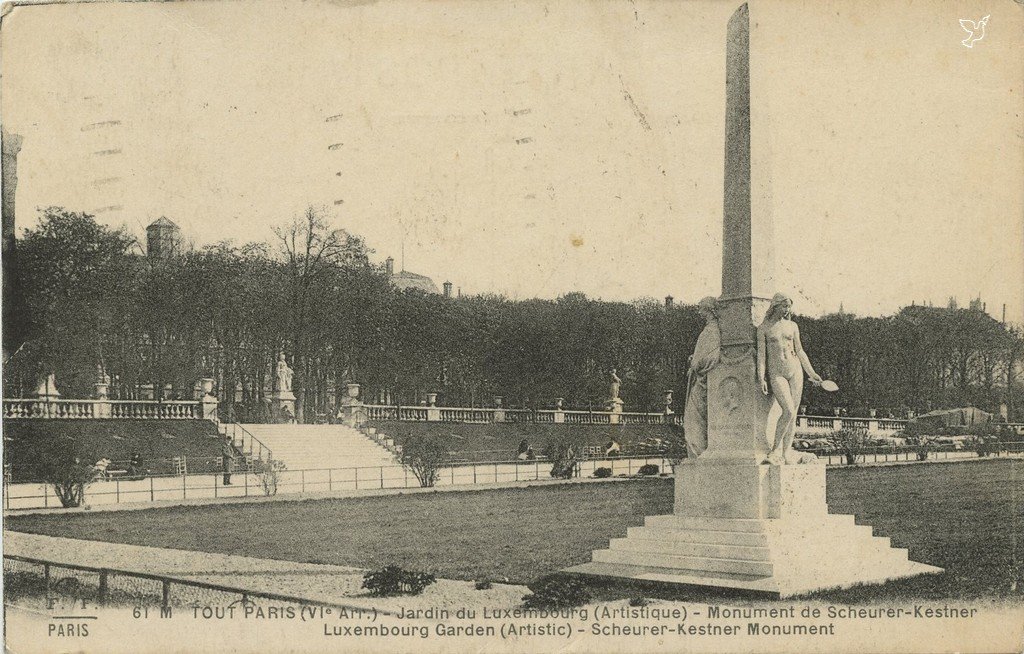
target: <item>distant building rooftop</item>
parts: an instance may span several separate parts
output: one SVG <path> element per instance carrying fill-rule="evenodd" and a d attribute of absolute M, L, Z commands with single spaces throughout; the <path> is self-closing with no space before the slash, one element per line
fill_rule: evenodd
<path fill-rule="evenodd" d="M 401 290 L 412 288 L 424 291 L 425 292 L 437 294 L 440 292 L 434 281 L 430 278 L 426 276 L 407 271 L 402 271 L 391 275 L 391 280 L 394 285 Z"/>
<path fill-rule="evenodd" d="M 387 274 L 390 280 L 398 289 L 403 290 L 411 288 L 420 290 L 427 293 L 439 294 L 440 290 L 432 279 L 426 276 L 403 270 L 396 273 L 394 270 L 394 258 L 388 257 L 385 263 Z"/>
<path fill-rule="evenodd" d="M 165 217 L 161 217 L 155 221 L 148 226 L 147 229 L 151 227 L 170 227 L 175 229 L 179 229 L 178 225 L 169 219 Z"/>

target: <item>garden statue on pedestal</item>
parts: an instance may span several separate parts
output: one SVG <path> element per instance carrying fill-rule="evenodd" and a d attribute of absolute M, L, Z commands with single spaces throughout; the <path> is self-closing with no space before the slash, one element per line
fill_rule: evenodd
<path fill-rule="evenodd" d="M 619 396 L 621 381 L 615 368 L 612 368 L 610 374 L 611 378 L 610 389 L 610 393 L 609 410 L 615 413 L 622 413 L 623 403 Z"/>
<path fill-rule="evenodd" d="M 293 371 L 287 363 L 285 353 L 281 352 L 278 359 L 276 371 L 277 387 L 272 396 L 273 404 L 272 410 L 281 422 L 294 422 L 295 410 L 295 395 L 291 392 Z"/>
<path fill-rule="evenodd" d="M 58 392 L 55 380 L 55 373 L 49 372 L 40 382 L 35 394 L 41 399 L 48 401 L 56 400 L 61 394 Z"/>
<path fill-rule="evenodd" d="M 293 371 L 288 364 L 284 352 L 280 352 L 277 367 L 278 393 L 290 393 L 293 375 Z"/>

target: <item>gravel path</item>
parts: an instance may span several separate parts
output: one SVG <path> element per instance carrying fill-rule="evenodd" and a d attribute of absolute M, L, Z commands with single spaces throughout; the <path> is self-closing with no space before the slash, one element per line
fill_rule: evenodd
<path fill-rule="evenodd" d="M 523 585 L 495 584 L 489 590 L 476 590 L 473 582 L 439 579 L 420 595 L 373 599 L 361 588 L 364 570 L 350 567 L 295 562 L 53 537 L 8 531 L 3 531 L 4 553 L 56 562 L 117 569 L 208 582 L 244 591 L 276 593 L 322 603 L 376 610 L 385 613 L 433 607 L 457 607 L 480 604 L 501 608 L 519 606 L 523 595 L 529 592 Z"/>

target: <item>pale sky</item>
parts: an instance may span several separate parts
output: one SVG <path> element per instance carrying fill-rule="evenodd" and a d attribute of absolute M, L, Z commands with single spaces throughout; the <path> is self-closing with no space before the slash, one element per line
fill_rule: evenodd
<path fill-rule="evenodd" d="M 126 224 L 141 237 L 146 223 L 166 214 L 196 243 L 270 239 L 270 226 L 293 219 L 309 204 L 326 204 L 338 225 L 365 237 L 378 259 L 400 255 L 404 233 L 406 268 L 471 292 L 500 292 L 515 297 L 553 297 L 574 290 L 613 301 L 670 294 L 687 303 L 720 291 L 726 21 L 740 2 L 462 2 L 199 2 L 56 5 L 16 7 L 2 25 L 2 118 L 6 129 L 24 136 L 17 195 L 18 228 L 34 224 L 38 206 L 60 205 L 97 214 L 108 225 Z M 1024 40 L 1024 8 L 1008 0 L 985 2 L 753 2 L 750 9 L 756 30 L 752 87 L 771 171 L 778 289 L 793 292 L 799 312 L 814 314 L 838 309 L 877 316 L 914 301 L 981 296 L 995 317 L 1006 302 L 1010 320 L 1024 320 Z M 958 19 L 991 15 L 985 37 L 967 50 Z"/>

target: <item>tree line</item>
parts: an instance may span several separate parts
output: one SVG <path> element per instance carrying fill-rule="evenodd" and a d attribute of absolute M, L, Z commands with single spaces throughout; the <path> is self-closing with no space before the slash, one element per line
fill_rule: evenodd
<path fill-rule="evenodd" d="M 100 365 L 111 378 L 111 395 L 135 398 L 147 384 L 189 398 L 196 380 L 211 376 L 231 418 L 260 420 L 275 382 L 274 365 L 279 352 L 285 352 L 294 372 L 297 418 L 309 420 L 331 414 L 351 381 L 362 385 L 364 401 L 418 405 L 430 391 L 438 393 L 441 405 L 486 406 L 501 395 L 509 407 L 543 408 L 561 396 L 567 407 L 604 409 L 613 367 L 622 378 L 621 395 L 628 411 L 662 410 L 665 390 L 674 389 L 673 410 L 682 411 L 688 358 L 703 325 L 693 305 L 665 305 L 651 298 L 609 303 L 572 292 L 556 299 L 513 300 L 492 294 L 450 297 L 393 287 L 384 268 L 369 261 L 372 251 L 359 236 L 334 227 L 322 211 L 312 208 L 295 220 L 275 228 L 271 240 L 244 244 L 218 243 L 165 258 L 145 257 L 131 233 L 99 224 L 89 215 L 54 207 L 41 210 L 39 225 L 26 231 L 9 256 L 12 293 L 4 301 L 5 396 L 29 396 L 45 373 L 55 372 L 60 392 L 67 397 L 89 397 Z M 814 413 L 842 406 L 855 416 L 873 406 L 900 411 L 971 405 L 995 412 L 1005 402 L 1017 420 L 1024 401 L 1018 376 L 1024 341 L 1020 329 L 1006 326 L 979 310 L 909 306 L 888 317 L 859 317 L 840 313 L 817 318 L 797 316 L 804 346 L 821 375 L 838 380 L 843 390 L 833 395 L 812 390 L 804 398 Z"/>

